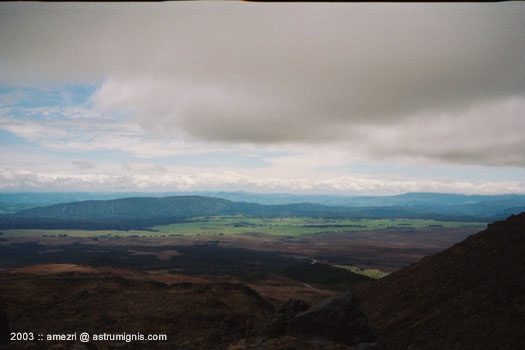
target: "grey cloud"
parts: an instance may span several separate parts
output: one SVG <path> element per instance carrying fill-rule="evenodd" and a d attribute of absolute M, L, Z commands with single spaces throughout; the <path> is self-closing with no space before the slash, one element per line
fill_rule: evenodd
<path fill-rule="evenodd" d="M 525 97 L 507 99 L 482 103 L 472 107 L 455 110 L 449 113 L 428 113 L 421 116 L 417 115 L 412 118 L 388 127 L 377 126 L 365 128 L 363 133 L 358 141 L 364 145 L 362 151 L 371 153 L 374 158 L 411 157 L 451 163 L 496 166 L 512 166 L 525 167 L 525 138 L 523 132 L 525 128 L 525 119 L 523 114 L 525 110 Z"/>
<path fill-rule="evenodd" d="M 79 160 L 75 161 L 70 162 L 78 168 L 78 169 L 83 170 L 92 169 L 96 168 L 96 164 L 93 163 L 89 161 L 82 160 Z"/>
<path fill-rule="evenodd" d="M 168 172 L 166 168 L 159 165 L 154 164 L 150 163 L 127 163 L 122 165 L 122 170 L 127 172 L 145 174 L 150 174 L 163 173 Z"/>
<path fill-rule="evenodd" d="M 429 139 L 438 141 L 435 152 L 427 151 L 428 142 L 418 143 L 417 134 L 440 123 L 439 116 L 445 114 L 457 119 L 465 118 L 461 110 L 525 95 L 525 20 L 525 6 L 520 3 L 485 4 L 281 4 L 191 3 L 97 5 L 41 4 L 2 4 L 0 14 L 0 79 L 10 84 L 32 84 L 43 82 L 106 81 L 92 100 L 101 108 L 129 108 L 134 110 L 140 125 L 154 135 L 168 137 L 177 131 L 192 139 L 233 143 L 304 143 L 355 140 L 366 154 L 418 157 L 466 163 L 525 165 L 521 155 L 525 136 L 506 144 L 489 141 L 496 137 L 505 138 L 522 124 L 502 114 L 502 120 L 511 120 L 509 126 L 485 138 L 476 138 L 480 143 L 473 147 L 461 139 L 441 147 L 440 138 L 472 137 L 481 127 L 460 123 L 463 129 L 449 130 Z M 385 148 L 378 138 L 392 128 L 398 134 Z M 410 128 L 415 118 L 421 122 L 423 129 Z M 487 122 L 492 116 L 489 112 L 475 121 Z M 402 130 L 405 126 L 414 134 L 408 135 Z M 372 130 L 377 133 L 367 134 L 362 130 Z"/>

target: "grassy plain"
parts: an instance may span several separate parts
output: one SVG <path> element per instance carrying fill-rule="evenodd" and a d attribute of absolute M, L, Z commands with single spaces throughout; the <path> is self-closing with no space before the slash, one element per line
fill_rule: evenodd
<path fill-rule="evenodd" d="M 206 218 L 193 218 L 191 222 L 152 227 L 153 230 L 158 230 L 158 234 L 203 235 L 226 235 L 246 233 L 282 236 L 297 236 L 331 232 L 366 231 L 392 229 L 416 229 L 430 227 L 468 227 L 475 226 L 484 227 L 487 223 L 475 222 L 460 222 L 414 219 L 361 219 L 357 220 L 347 219 L 318 219 L 307 217 L 279 218 L 251 218 L 239 216 L 218 216 Z"/>
<path fill-rule="evenodd" d="M 186 222 L 152 227 L 150 231 L 132 230 L 128 231 L 106 230 L 95 231 L 87 230 L 74 230 L 70 229 L 64 230 L 28 229 L 4 230 L 4 234 L 10 236 L 57 236 L 65 234 L 69 237 L 131 237 L 135 236 L 144 237 L 181 236 L 209 236 L 247 234 L 255 235 L 288 236 L 295 237 L 329 232 L 334 233 L 342 232 L 399 229 L 410 230 L 431 227 L 484 227 L 487 223 L 477 222 L 461 222 L 415 219 L 319 219 L 308 217 L 276 218 L 258 218 L 238 216 L 215 216 L 211 217 L 198 217 L 190 219 Z"/>

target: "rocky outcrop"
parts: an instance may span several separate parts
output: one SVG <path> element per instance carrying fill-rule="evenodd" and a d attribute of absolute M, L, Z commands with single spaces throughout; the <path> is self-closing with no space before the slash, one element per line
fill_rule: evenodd
<path fill-rule="evenodd" d="M 380 342 L 374 329 L 360 307 L 357 297 L 351 292 L 346 292 L 329 297 L 310 307 L 305 303 L 299 300 L 290 300 L 281 307 L 278 314 L 268 325 L 265 331 L 267 336 L 274 337 L 280 337 L 284 335 L 289 335 L 306 339 L 328 339 L 334 342 L 354 346 L 361 346 L 368 349 L 382 349 Z"/>
<path fill-rule="evenodd" d="M 359 306 L 357 299 L 351 292 L 333 296 L 311 307 L 304 300 L 292 299 L 285 303 L 275 312 L 274 306 L 249 287 L 236 283 L 220 282 L 164 284 L 147 280 L 92 273 L 37 275 L 26 273 L 9 279 L 9 283 L 0 284 L 1 310 L 6 309 L 10 312 L 10 327 L 14 329 L 30 329 L 46 334 L 58 331 L 67 332 L 81 330 L 93 333 L 117 333 L 128 330 L 169 335 L 166 341 L 151 342 L 113 343 L 57 344 L 51 341 L 25 342 L 11 342 L 8 350 L 34 350 L 47 349 L 64 350 L 79 349 L 94 350 L 94 345 L 101 349 L 148 349 L 273 350 L 297 349 L 306 350 L 377 350 L 375 333 Z M 6 314 L 0 313 L 0 324 L 3 334 L 9 335 Z M 13 277 L 0 270 L 0 278 Z"/>
<path fill-rule="evenodd" d="M 288 330 L 288 326 L 291 322 L 295 316 L 309 309 L 309 305 L 305 301 L 297 299 L 289 299 L 286 303 L 282 305 L 278 311 L 277 316 L 270 321 L 263 333 L 267 336 L 272 337 L 278 337 L 287 334 Z"/>
<path fill-rule="evenodd" d="M 351 292 L 346 292 L 329 297 L 316 304 L 306 311 L 297 315 L 291 321 L 288 327 L 290 333 L 298 335 L 325 337 L 334 341 L 349 345 L 355 345 L 366 342 L 367 343 L 375 342 L 377 335 L 368 319 L 361 309 L 357 297 Z"/>

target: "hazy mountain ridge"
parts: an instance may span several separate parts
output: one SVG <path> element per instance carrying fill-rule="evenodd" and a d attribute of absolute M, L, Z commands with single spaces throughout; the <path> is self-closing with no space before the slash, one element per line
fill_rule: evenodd
<path fill-rule="evenodd" d="M 163 217 L 189 217 L 213 215 L 230 214 L 233 210 L 231 202 L 220 198 L 189 196 L 179 197 L 166 197 L 162 198 L 140 197 L 127 198 L 108 200 L 93 200 L 51 205 L 51 206 L 33 208 L 19 212 L 14 216 L 37 217 L 78 218 L 140 218 Z"/>
<path fill-rule="evenodd" d="M 188 191 L 186 192 L 26 192 L 0 193 L 0 203 L 30 203 L 42 205 L 47 205 L 89 200 L 106 200 L 137 197 L 195 196 L 213 197 L 226 199 L 236 202 L 248 202 L 260 204 L 278 204 L 311 203 L 340 206 L 378 206 L 401 205 L 444 205 L 448 206 L 464 204 L 472 204 L 487 200 L 494 200 L 515 199 L 521 201 L 525 200 L 524 194 L 474 195 L 430 192 L 409 192 L 404 194 L 379 196 L 369 195 L 317 194 L 307 195 L 283 193 L 254 193 L 242 191 Z"/>
<path fill-rule="evenodd" d="M 437 193 L 408 193 L 391 196 L 362 196 L 340 195 L 301 195 L 281 193 L 273 193 L 267 194 L 243 192 L 244 191 L 227 192 L 193 191 L 195 192 L 167 192 L 163 193 L 147 192 L 83 193 L 0 193 L 0 210 L 12 206 L 6 213 L 14 213 L 18 207 L 20 211 L 30 207 L 47 206 L 55 204 L 68 203 L 91 200 L 110 200 L 128 198 L 139 198 L 150 197 L 155 198 L 179 196 L 192 196 L 220 198 L 235 202 L 251 203 L 265 205 L 279 205 L 308 203 L 329 206 L 354 207 L 401 207 L 418 208 L 422 210 L 445 214 L 494 216 L 502 213 L 500 218 L 504 218 L 508 208 L 525 208 L 525 195 L 513 194 L 491 195 L 472 195 Z"/>
<path fill-rule="evenodd" d="M 525 195 L 478 196 L 432 193 L 409 193 L 397 196 L 377 197 L 313 196 L 299 196 L 283 194 L 274 194 L 264 195 L 241 192 L 220 192 L 219 195 L 241 198 L 258 198 L 262 201 L 269 198 L 278 197 L 280 201 L 305 199 L 304 200 L 330 201 L 331 205 L 307 202 L 283 204 L 262 204 L 250 202 L 237 202 L 222 198 L 214 197 L 190 195 L 166 197 L 136 197 L 105 200 L 90 200 L 36 207 L 0 216 L 0 229 L 29 228 L 56 229 L 115 229 L 119 230 L 146 229 L 153 226 L 174 223 L 188 218 L 203 216 L 234 215 L 261 217 L 301 217 L 364 219 L 398 218 L 431 219 L 450 221 L 491 222 L 525 210 Z M 16 204 L 22 208 L 28 204 L 23 201 L 32 199 L 31 194 L 1 194 L 0 199 L 11 196 L 21 201 Z M 38 193 L 39 198 L 46 201 L 53 200 L 55 194 L 44 195 Z M 77 198 L 75 194 L 64 194 L 63 198 Z M 332 205 L 343 199 L 348 205 Z M 94 196 L 99 194 L 88 194 Z"/>
<path fill-rule="evenodd" d="M 0 216 L 0 229 L 25 228 L 60 229 L 64 228 L 95 229 L 117 229 L 121 230 L 138 229 L 146 229 L 153 226 L 179 222 L 188 218 L 205 216 L 236 215 L 259 217 L 307 217 L 330 218 L 369 219 L 396 218 L 437 219 L 453 221 L 484 221 L 488 218 L 477 218 L 464 215 L 458 216 L 427 212 L 416 208 L 399 207 L 395 206 L 379 207 L 353 207 L 331 206 L 308 203 L 277 205 L 264 205 L 253 203 L 232 202 L 226 199 L 197 196 L 179 196 L 162 198 L 142 197 L 95 201 L 95 200 L 58 204 L 44 207 L 33 208 L 9 215 Z"/>

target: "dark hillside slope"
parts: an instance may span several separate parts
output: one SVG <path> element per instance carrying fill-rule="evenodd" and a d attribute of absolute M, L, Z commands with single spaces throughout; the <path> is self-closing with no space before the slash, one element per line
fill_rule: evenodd
<path fill-rule="evenodd" d="M 389 276 L 361 287 L 359 292 L 363 307 L 378 330 L 382 334 L 389 349 L 514 349 L 523 348 L 525 341 L 525 213 L 491 224 L 485 230 L 442 252 L 396 272 Z"/>

